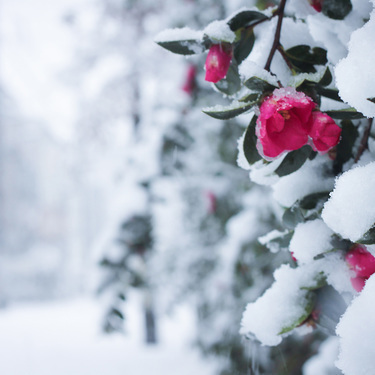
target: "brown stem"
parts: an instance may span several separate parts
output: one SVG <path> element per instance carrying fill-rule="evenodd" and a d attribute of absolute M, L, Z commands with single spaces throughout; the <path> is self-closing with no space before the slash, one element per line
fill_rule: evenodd
<path fill-rule="evenodd" d="M 281 0 L 279 6 L 274 15 L 278 15 L 278 20 L 273 44 L 272 46 L 264 69 L 270 72 L 270 68 L 272 60 L 277 49 L 279 48 L 280 44 L 280 38 L 282 22 L 284 14 L 284 11 L 286 0 Z"/>
<path fill-rule="evenodd" d="M 373 121 L 373 118 L 369 118 L 371 119 L 368 119 L 368 124 L 366 128 L 362 137 L 360 145 L 354 162 L 357 163 L 365 150 L 368 148 L 368 139 L 370 134 Z"/>
<path fill-rule="evenodd" d="M 279 44 L 277 48 L 277 49 L 281 55 L 288 67 L 293 73 L 295 70 L 292 64 L 285 51 L 283 47 Z"/>

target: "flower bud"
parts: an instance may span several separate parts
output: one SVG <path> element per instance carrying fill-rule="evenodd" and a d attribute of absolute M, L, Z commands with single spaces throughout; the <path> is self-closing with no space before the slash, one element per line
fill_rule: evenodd
<path fill-rule="evenodd" d="M 231 62 L 232 56 L 232 49 L 231 45 L 225 44 L 213 44 L 208 53 L 205 64 L 206 73 L 205 78 L 206 81 L 215 83 L 224 78 L 225 78 Z"/>

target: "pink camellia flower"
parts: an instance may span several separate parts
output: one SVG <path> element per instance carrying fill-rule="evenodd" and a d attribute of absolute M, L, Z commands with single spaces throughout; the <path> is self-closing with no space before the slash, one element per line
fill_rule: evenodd
<path fill-rule="evenodd" d="M 232 56 L 232 49 L 231 45 L 227 44 L 213 44 L 208 53 L 205 64 L 206 73 L 205 78 L 206 81 L 215 83 L 224 78 L 225 78 L 231 62 Z"/>
<path fill-rule="evenodd" d="M 312 120 L 312 111 L 317 105 L 307 96 L 301 92 L 297 92 L 293 87 L 288 87 L 274 90 L 273 94 L 264 101 L 260 107 L 260 114 L 257 120 L 256 133 L 258 138 L 257 149 L 261 155 L 270 160 L 287 151 L 297 150 L 308 143 Z"/>
<path fill-rule="evenodd" d="M 182 85 L 182 90 L 187 93 L 187 94 L 192 95 L 196 85 L 195 79 L 196 75 L 196 68 L 194 65 L 190 65 L 188 69 L 185 82 L 183 86 Z"/>
<path fill-rule="evenodd" d="M 362 245 L 354 245 L 351 250 L 347 253 L 345 257 L 346 261 L 351 269 L 355 272 L 356 276 L 351 278 L 351 282 L 355 290 L 360 291 L 364 288 L 365 282 L 371 275 L 375 273 L 375 257 L 371 253 L 367 251 L 366 247 Z"/>
<path fill-rule="evenodd" d="M 312 123 L 309 135 L 311 137 L 313 145 L 313 149 L 320 152 L 325 153 L 338 144 L 341 134 L 341 129 L 330 116 L 318 111 L 312 113 Z"/>

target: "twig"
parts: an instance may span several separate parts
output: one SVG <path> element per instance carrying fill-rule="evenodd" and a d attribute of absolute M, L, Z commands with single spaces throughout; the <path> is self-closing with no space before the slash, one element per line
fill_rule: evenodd
<path fill-rule="evenodd" d="M 373 118 L 369 118 L 371 119 L 368 119 L 368 124 L 363 134 L 359 148 L 354 162 L 357 163 L 365 150 L 368 148 L 368 139 L 370 134 L 373 121 Z"/>
<path fill-rule="evenodd" d="M 270 51 L 266 64 L 264 68 L 265 70 L 270 71 L 270 68 L 272 60 L 277 49 L 279 48 L 280 44 L 280 38 L 282 22 L 284 14 L 284 11 L 286 0 L 281 0 L 279 6 L 274 15 L 278 15 L 278 20 L 273 44 Z"/>

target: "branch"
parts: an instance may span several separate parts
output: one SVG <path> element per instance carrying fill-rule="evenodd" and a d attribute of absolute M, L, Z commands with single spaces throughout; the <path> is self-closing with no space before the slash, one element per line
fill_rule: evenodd
<path fill-rule="evenodd" d="M 354 162 L 357 163 L 365 150 L 368 148 L 368 139 L 370 134 L 373 121 L 373 118 L 369 118 L 371 119 L 368 119 L 368 124 L 366 128 L 362 137 L 360 145 Z"/>
<path fill-rule="evenodd" d="M 278 15 L 278 20 L 275 34 L 274 41 L 269 54 L 266 64 L 264 68 L 265 70 L 270 71 L 270 68 L 272 60 L 277 49 L 279 48 L 280 44 L 280 38 L 282 22 L 284 14 L 284 11 L 286 0 L 281 0 L 279 6 L 274 15 Z"/>

